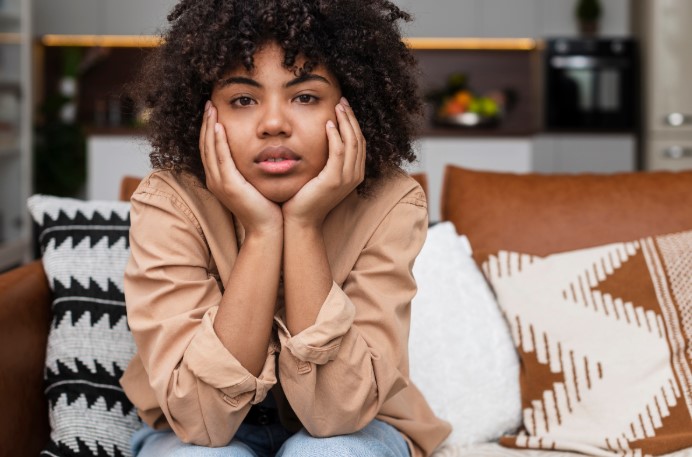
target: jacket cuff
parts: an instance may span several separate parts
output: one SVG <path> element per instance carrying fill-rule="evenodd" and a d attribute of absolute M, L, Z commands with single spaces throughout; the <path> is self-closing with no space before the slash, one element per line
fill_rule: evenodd
<path fill-rule="evenodd" d="M 240 395 L 253 392 L 252 404 L 259 403 L 265 398 L 268 391 L 276 384 L 275 361 L 278 350 L 276 343 L 272 342 L 267 349 L 267 356 L 262 371 L 257 378 L 253 375 L 227 350 L 214 331 L 213 324 L 219 307 L 214 306 L 208 310 L 202 318 L 202 322 L 187 351 L 185 359 L 189 361 L 189 369 L 198 378 L 207 384 L 220 390 L 224 393 L 224 400 L 232 404 Z"/>
<path fill-rule="evenodd" d="M 331 289 L 317 316 L 315 323 L 295 336 L 291 335 L 285 323 L 285 307 L 280 309 L 274 318 L 278 326 L 278 334 L 282 346 L 286 348 L 298 359 L 304 362 L 309 362 L 321 365 L 336 358 L 343 336 L 348 332 L 352 325 L 355 317 L 355 307 L 349 298 L 337 284 L 333 282 Z"/>

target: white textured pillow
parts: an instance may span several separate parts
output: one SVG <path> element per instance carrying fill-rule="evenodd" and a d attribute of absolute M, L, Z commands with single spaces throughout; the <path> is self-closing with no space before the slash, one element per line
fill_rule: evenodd
<path fill-rule="evenodd" d="M 518 358 L 507 325 L 485 280 L 470 255 L 470 248 L 465 237 L 459 237 L 451 223 L 445 222 L 432 227 L 413 269 L 418 285 L 418 293 L 412 304 L 412 318 L 409 348 L 411 378 L 424 395 L 435 413 L 452 424 L 454 430 L 447 443 L 462 446 L 495 440 L 504 433 L 516 429 L 521 423 L 521 413 Z"/>

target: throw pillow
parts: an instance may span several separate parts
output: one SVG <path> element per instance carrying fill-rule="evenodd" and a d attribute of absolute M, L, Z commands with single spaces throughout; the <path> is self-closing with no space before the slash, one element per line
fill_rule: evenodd
<path fill-rule="evenodd" d="M 123 273 L 129 253 L 129 203 L 78 200 L 37 195 L 28 200 L 29 210 L 36 224 L 43 264 L 54 298 L 52 305 L 53 318 L 48 340 L 45 373 L 45 390 L 48 401 L 51 430 L 50 440 L 41 456 L 131 456 L 129 437 L 139 425 L 137 414 L 119 384 L 119 379 L 136 349 L 127 325 L 123 289 Z"/>
<path fill-rule="evenodd" d="M 424 245 L 412 269 L 418 285 L 418 294 L 413 298 L 409 347 L 411 379 L 424 395 L 435 413 L 452 424 L 454 429 L 447 443 L 459 446 L 494 440 L 504 433 L 516 430 L 521 422 L 520 395 L 518 379 L 518 361 L 508 329 L 484 278 L 471 257 L 465 238 L 457 236 L 453 224 L 446 222 L 431 227 Z"/>
<path fill-rule="evenodd" d="M 599 456 L 627 456 L 660 455 L 692 446 L 692 266 L 692 230 L 672 234 L 648 237 L 632 242 L 615 243 L 540 257 L 502 250 L 483 263 L 483 270 L 492 285 L 512 331 L 513 338 L 521 359 L 523 430 L 516 436 L 502 438 L 501 443 L 510 447 L 576 451 Z"/>
<path fill-rule="evenodd" d="M 482 255 L 505 250 L 543 256 L 561 252 L 692 229 L 692 170 L 676 172 L 665 171 L 606 174 L 517 174 L 470 170 L 448 165 L 446 169 L 441 197 L 442 218 L 454 223 L 458 233 L 466 235 L 474 248 L 474 258 L 480 263 L 485 260 Z"/>

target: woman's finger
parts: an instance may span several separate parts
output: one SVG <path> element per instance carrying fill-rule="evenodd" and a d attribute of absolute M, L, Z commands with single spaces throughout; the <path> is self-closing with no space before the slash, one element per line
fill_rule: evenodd
<path fill-rule="evenodd" d="M 211 106 L 206 114 L 206 126 L 204 138 L 204 149 L 206 166 L 207 180 L 216 183 L 220 182 L 220 177 L 219 168 L 215 146 L 216 141 L 214 127 L 216 123 L 216 110 L 214 106 Z"/>
<path fill-rule="evenodd" d="M 215 150 L 219 171 L 219 175 L 222 182 L 226 183 L 231 182 L 239 177 L 242 177 L 238 171 L 236 166 L 233 160 L 225 129 L 222 124 L 217 122 L 214 126 L 215 142 Z"/>
<path fill-rule="evenodd" d="M 346 171 L 350 174 L 354 168 L 358 155 L 358 147 L 357 138 L 349 117 L 349 109 L 340 103 L 338 104 L 336 109 L 339 126 L 339 130 L 344 146 L 344 156 L 342 166 L 342 170 Z"/>
<path fill-rule="evenodd" d="M 359 123 L 352 108 L 346 98 L 342 96 L 341 100 L 341 104 L 345 106 L 347 114 L 352 127 L 358 140 L 360 144 L 364 137 L 361 130 Z"/>
<path fill-rule="evenodd" d="M 349 119 L 356 135 L 358 147 L 358 156 L 355 164 L 355 168 L 354 172 L 362 178 L 364 175 L 365 159 L 367 151 L 366 146 L 366 142 L 358 121 L 352 108 L 346 98 L 342 96 L 341 102 L 347 106 L 347 112 L 349 115 Z"/>
<path fill-rule="evenodd" d="M 207 101 L 203 112 L 199 138 L 199 149 L 203 162 L 204 160 L 204 137 L 206 129 L 207 122 L 207 114 L 208 110 L 211 105 L 211 101 Z"/>
<path fill-rule="evenodd" d="M 338 127 L 332 120 L 328 120 L 326 124 L 326 130 L 328 141 L 328 156 L 324 171 L 326 173 L 332 170 L 340 176 L 342 172 L 344 157 L 344 150 L 345 146 Z"/>

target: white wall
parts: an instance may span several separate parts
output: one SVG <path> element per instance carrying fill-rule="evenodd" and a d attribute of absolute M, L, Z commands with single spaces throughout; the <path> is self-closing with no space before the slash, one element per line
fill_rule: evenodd
<path fill-rule="evenodd" d="M 166 24 L 166 17 L 168 13 L 177 2 L 176 0 L 34 0 L 34 30 L 36 35 L 53 34 L 111 34 L 122 35 L 155 34 L 159 28 Z"/>
<path fill-rule="evenodd" d="M 144 177 L 150 170 L 148 155 L 151 148 L 143 137 L 117 136 L 90 136 L 87 142 L 87 199 L 104 200 L 118 200 L 120 183 L 124 176 Z"/>
<path fill-rule="evenodd" d="M 401 7 L 415 15 L 415 21 L 404 28 L 406 35 L 414 37 L 471 37 L 522 37 L 569 36 L 578 34 L 573 12 L 577 0 L 393 0 Z M 153 34 L 164 24 L 166 15 L 177 2 L 176 0 L 35 0 L 34 12 L 35 32 L 40 35 L 49 33 L 68 34 Z M 630 34 L 630 0 L 601 0 L 604 10 L 601 35 L 621 36 Z"/>
<path fill-rule="evenodd" d="M 531 37 L 540 38 L 550 36 L 577 36 L 577 25 L 574 19 L 576 0 L 436 0 L 432 1 L 412 0 L 393 0 L 401 7 L 414 15 L 414 22 L 405 27 L 406 34 L 413 37 Z M 601 23 L 601 34 L 611 36 L 627 36 L 631 33 L 630 20 L 630 0 L 601 0 L 604 12 Z"/>

